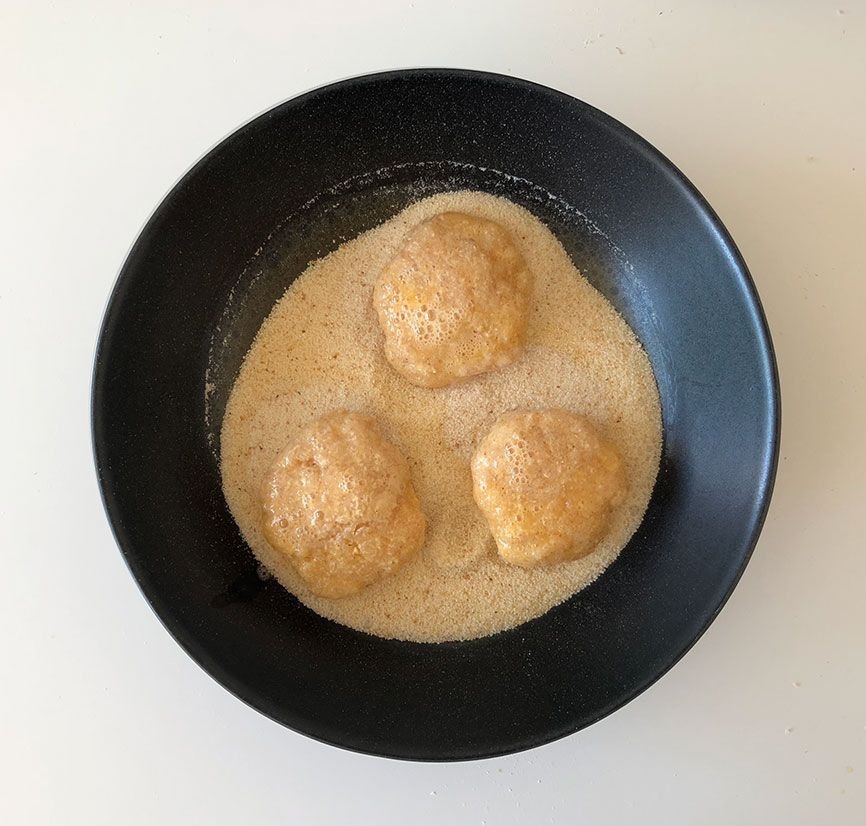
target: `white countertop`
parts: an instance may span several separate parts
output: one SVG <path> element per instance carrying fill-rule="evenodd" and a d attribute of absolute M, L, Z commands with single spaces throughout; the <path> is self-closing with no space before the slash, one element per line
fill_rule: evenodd
<path fill-rule="evenodd" d="M 518 824 L 865 824 L 866 818 L 866 346 L 866 3 L 621 3 L 615 11 L 602 4 L 513 0 L 490 2 L 254 2 L 46 3 L 1 1 L 0 6 L 0 360 L 2 366 L 0 532 L 3 562 L 0 622 L 0 822 L 7 824 L 197 823 Z M 310 741 L 271 722 L 237 701 L 188 659 L 149 610 L 117 552 L 100 504 L 91 458 L 89 412 L 91 359 L 103 307 L 124 254 L 151 210 L 192 161 L 247 118 L 311 86 L 370 70 L 421 65 L 460 66 L 515 74 L 563 89 L 626 122 L 669 156 L 704 193 L 737 240 L 759 287 L 777 348 L 783 387 L 783 447 L 774 501 L 754 558 L 728 606 L 695 648 L 660 682 L 619 712 L 579 734 L 526 754 L 468 764 L 416 765 L 356 755 Z"/>

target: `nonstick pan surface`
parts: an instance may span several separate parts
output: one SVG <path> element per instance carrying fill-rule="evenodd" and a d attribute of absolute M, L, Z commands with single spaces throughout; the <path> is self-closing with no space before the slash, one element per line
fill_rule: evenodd
<path fill-rule="evenodd" d="M 360 77 L 323 87 L 282 104 L 243 126 L 213 149 L 174 187 L 145 226 L 120 272 L 101 329 L 93 382 L 93 436 L 99 483 L 118 544 L 140 587 L 169 632 L 204 669 L 242 700 L 292 729 L 345 748 L 401 758 L 444 760 L 476 758 L 526 749 L 576 731 L 622 706 L 666 672 L 703 633 L 729 596 L 753 551 L 769 502 L 779 445 L 779 388 L 770 339 L 753 282 L 731 238 L 700 194 L 658 151 L 617 121 L 571 97 L 518 79 L 457 70 L 410 70 Z M 632 325 L 652 360 L 663 405 L 664 445 L 659 476 L 645 520 L 619 558 L 599 580 L 539 619 L 482 640 L 434 645 L 389 641 L 356 632 L 315 615 L 273 581 L 263 580 L 224 503 L 219 474 L 219 430 L 228 393 L 242 358 L 270 307 L 308 263 L 426 194 L 469 187 L 504 196 L 534 212 L 561 240 L 576 264 Z"/>

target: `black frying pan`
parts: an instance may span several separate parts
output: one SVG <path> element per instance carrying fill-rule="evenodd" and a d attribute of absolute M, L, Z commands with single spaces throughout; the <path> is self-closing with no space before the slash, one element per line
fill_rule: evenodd
<path fill-rule="evenodd" d="M 707 628 L 735 586 L 754 546 L 769 503 L 780 439 L 778 382 L 768 330 L 746 266 L 721 223 L 693 186 L 657 151 L 618 122 L 567 95 L 514 78 L 452 70 L 412 70 L 361 77 L 321 88 L 278 106 L 239 129 L 202 159 L 169 194 L 146 225 L 121 270 L 105 316 L 94 369 L 93 434 L 99 481 L 117 541 L 137 581 L 168 630 L 197 662 L 238 697 L 287 726 L 329 743 L 386 756 L 435 760 L 476 758 L 528 748 L 576 731 L 623 705 L 669 669 Z M 505 196 L 531 210 L 556 233 L 579 267 L 628 319 L 652 359 L 662 399 L 665 437 L 660 474 L 646 518 L 632 541 L 600 580 L 539 619 L 491 637 L 469 642 L 432 645 L 387 641 L 347 629 L 310 612 L 273 581 L 264 582 L 224 503 L 218 467 L 218 433 L 227 396 L 248 345 L 270 307 L 307 263 L 428 193 L 471 187 Z"/>

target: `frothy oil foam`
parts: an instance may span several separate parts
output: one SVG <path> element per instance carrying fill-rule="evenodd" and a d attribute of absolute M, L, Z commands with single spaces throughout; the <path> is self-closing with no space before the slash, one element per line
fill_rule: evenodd
<path fill-rule="evenodd" d="M 662 441 L 660 401 L 649 360 L 626 322 L 575 268 L 561 244 L 533 214 L 504 199 L 478 192 L 461 191 L 427 197 L 315 262 L 290 286 L 263 324 L 247 354 L 229 398 L 221 432 L 222 479 L 226 502 L 257 559 L 291 592 L 314 611 L 348 626 L 384 637 L 427 642 L 476 638 L 507 629 L 540 615 L 595 580 L 617 556 L 642 520 L 657 473 Z M 394 575 L 351 597 L 332 601 L 311 595 L 287 560 L 266 543 L 261 528 L 260 483 L 274 458 L 303 425 L 340 407 L 373 415 L 410 462 L 413 482 L 429 524 L 424 549 Z M 397 251 L 407 232 L 421 221 L 443 211 L 457 211 L 496 221 L 508 230 L 536 279 L 525 351 L 518 362 L 451 387 L 432 389 L 414 386 L 394 372 L 383 356 L 382 338 L 372 304 L 373 285 L 380 271 Z M 514 408 L 562 407 L 589 417 L 618 448 L 628 473 L 629 494 L 614 516 L 611 531 L 591 555 L 575 561 L 530 571 L 500 561 L 490 533 L 473 499 L 469 462 L 476 445 L 500 414 Z"/>

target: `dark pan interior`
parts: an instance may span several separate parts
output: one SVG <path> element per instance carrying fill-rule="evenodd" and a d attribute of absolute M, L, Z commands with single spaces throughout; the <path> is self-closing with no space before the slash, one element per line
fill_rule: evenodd
<path fill-rule="evenodd" d="M 243 127 L 212 150 L 170 193 L 145 227 L 124 265 L 105 316 L 94 374 L 93 425 L 97 468 L 109 518 L 129 566 L 165 626 L 199 663 L 241 699 L 294 729 L 334 744 L 378 754 L 421 759 L 462 759 L 516 751 L 571 733 L 619 707 L 664 673 L 705 630 L 733 588 L 754 546 L 768 503 L 778 450 L 778 386 L 768 332 L 747 270 L 719 221 L 698 194 L 664 158 L 621 124 L 568 96 L 512 78 L 448 70 L 418 70 L 363 77 L 326 87 L 276 107 Z M 662 397 L 665 439 L 659 479 L 646 518 L 628 547 L 599 581 L 539 619 L 484 640 L 434 645 L 386 641 L 344 628 L 310 612 L 274 582 L 262 579 L 224 503 L 218 471 L 219 429 L 228 393 L 246 350 L 271 305 L 308 263 L 426 194 L 468 187 L 506 196 L 531 210 L 554 231 L 579 267 L 625 316 L 650 354 Z"/>

